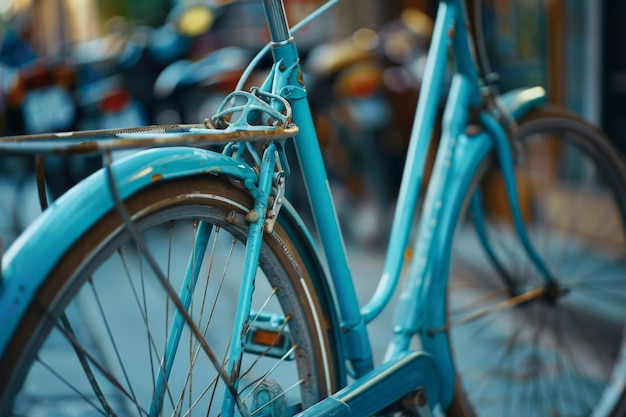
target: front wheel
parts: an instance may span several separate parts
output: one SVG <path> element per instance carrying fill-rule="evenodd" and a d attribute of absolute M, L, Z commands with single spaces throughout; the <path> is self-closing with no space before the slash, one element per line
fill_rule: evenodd
<path fill-rule="evenodd" d="M 500 175 L 495 164 L 481 172 L 475 182 L 481 194 L 484 225 L 476 221 L 476 213 L 468 209 L 468 217 L 460 223 L 455 236 L 448 296 L 449 337 L 457 375 L 457 390 L 450 414 L 466 416 L 577 416 L 623 416 L 626 411 L 624 384 L 626 377 L 625 316 L 626 308 L 626 173 L 623 160 L 600 132 L 568 112 L 547 106 L 532 112 L 520 122 L 514 141 L 518 147 L 516 155 L 516 177 L 522 212 L 532 243 L 546 263 L 556 282 L 549 286 L 524 251 L 514 231 Z"/>
<path fill-rule="evenodd" d="M 222 404 L 234 388 L 240 407 L 229 412 L 253 415 L 286 416 L 294 414 L 332 393 L 337 387 L 335 368 L 337 357 L 329 303 L 307 255 L 300 252 L 301 243 L 277 223 L 273 232 L 264 236 L 252 300 L 252 312 L 243 331 L 244 348 L 233 372 L 217 372 L 208 351 L 212 352 L 220 365 L 229 362 L 230 341 L 237 304 L 247 229 L 245 215 L 254 204 L 247 192 L 229 182 L 210 176 L 156 183 L 126 201 L 127 210 L 171 286 L 179 292 L 197 331 L 192 331 L 158 281 L 141 251 L 115 210 L 101 219 L 67 251 L 36 294 L 0 362 L 0 415 L 32 416 L 47 415 L 170 416 L 223 415 Z M 198 271 L 196 282 L 184 281 L 188 270 Z M 199 234 L 206 235 L 205 251 L 200 252 Z M 236 382 L 228 389 L 224 375 Z"/>

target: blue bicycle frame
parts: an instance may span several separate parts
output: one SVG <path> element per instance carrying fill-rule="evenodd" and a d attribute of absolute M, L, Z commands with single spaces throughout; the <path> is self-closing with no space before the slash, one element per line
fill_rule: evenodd
<path fill-rule="evenodd" d="M 429 334 L 428 330 L 445 325 L 445 297 L 452 235 L 475 173 L 494 149 L 503 172 L 517 232 L 531 258 L 547 280 L 551 279 L 549 271 L 529 243 L 519 211 L 509 140 L 505 130 L 482 100 L 482 86 L 472 54 L 467 31 L 454 29 L 466 23 L 465 11 L 461 0 L 441 0 L 409 147 L 385 264 L 379 286 L 371 300 L 361 309 L 357 299 L 320 149 L 307 100 L 296 46 L 287 27 L 281 0 L 264 0 L 272 41 L 272 53 L 276 64 L 262 89 L 287 99 L 293 112 L 293 119 L 299 130 L 295 144 L 317 227 L 329 268 L 331 285 L 335 295 L 344 352 L 357 381 L 324 403 L 342 411 L 347 398 L 354 399 L 377 377 L 398 376 L 401 368 L 416 376 L 415 383 L 426 386 L 430 402 L 447 406 L 452 400 L 455 376 L 445 332 Z M 162 180 L 211 172 L 243 182 L 255 198 L 258 218 L 252 219 L 246 252 L 246 265 L 230 357 L 227 372 L 235 376 L 243 343 L 238 338 L 250 312 L 249 302 L 272 182 L 280 173 L 275 172 L 277 150 L 281 164 L 286 162 L 281 146 L 272 143 L 264 152 L 260 174 L 237 159 L 236 153 L 231 157 L 193 148 L 164 148 L 140 153 L 111 166 L 121 198 L 125 198 L 158 178 Z M 109 194 L 96 192 L 106 189 L 107 180 L 102 172 L 91 177 L 45 213 L 5 256 L 3 291 L 12 295 L 13 303 L 0 306 L 0 317 L 22 316 L 32 296 L 60 257 L 80 235 L 116 205 Z M 375 370 L 366 325 L 380 314 L 397 288 L 424 173 L 427 154 L 448 68 L 449 50 L 454 50 L 456 66 L 444 113 L 443 130 L 435 165 L 423 206 L 418 235 L 406 285 L 401 295 L 394 324 L 394 338 L 389 347 L 385 364 Z M 517 117 L 544 100 L 543 90 L 535 88 L 511 93 L 502 98 L 509 113 Z M 420 335 L 424 352 L 414 355 L 409 352 L 410 340 Z M 406 388 L 406 378 L 397 378 L 385 389 L 398 392 Z M 76 227 L 68 234 L 55 233 L 56 228 L 71 220 Z M 5 347 L 14 329 L 8 329 L 0 335 L 0 352 Z M 232 415 L 235 405 L 234 397 L 223 404 L 223 415 Z M 168 356 L 174 356 L 176 340 L 168 343 Z M 48 255 L 34 266 L 32 260 L 42 253 Z M 282 216 L 298 219 L 288 209 Z M 354 402 L 351 415 L 359 415 L 358 408 Z M 190 260 L 189 279 L 195 274 Z M 32 278 L 24 283 L 19 278 L 27 275 Z M 364 416 L 373 407 L 362 407 Z M 481 126 L 468 132 L 467 125 Z M 53 242 L 48 236 L 60 236 Z M 159 410 L 157 398 L 154 410 Z"/>
<path fill-rule="evenodd" d="M 422 182 L 428 149 L 448 67 L 449 50 L 455 51 L 456 67 L 445 110 L 439 151 L 425 200 L 412 264 L 406 286 L 400 298 L 394 328 L 395 337 L 388 350 L 387 361 L 392 360 L 408 350 L 411 339 L 421 332 L 424 349 L 434 357 L 442 379 L 440 398 L 443 405 L 449 404 L 453 396 L 454 376 L 446 335 L 442 333 L 426 337 L 425 330 L 445 325 L 444 300 L 452 235 L 472 179 L 481 164 L 495 147 L 503 172 L 517 232 L 530 256 L 548 281 L 551 277 L 548 270 L 531 245 L 526 233 L 519 209 L 509 140 L 502 126 L 484 107 L 481 85 L 467 31 L 454 29 L 467 23 L 462 0 L 445 0 L 440 2 L 408 153 L 385 264 L 380 284 L 371 301 L 361 311 L 358 304 L 331 198 L 327 179 L 315 131 L 306 101 L 304 88 L 299 85 L 296 49 L 286 27 L 280 26 L 285 19 L 270 12 L 283 9 L 278 2 L 266 1 L 268 16 L 273 42 L 272 49 L 276 63 L 274 77 L 281 74 L 277 68 L 288 68 L 289 74 L 278 78 L 290 78 L 289 87 L 274 89 L 274 93 L 289 98 L 293 108 L 295 122 L 300 128 L 295 144 L 301 163 L 304 177 L 337 297 L 346 354 L 357 378 L 372 370 L 372 362 L 365 324 L 375 318 L 388 303 L 397 287 Z M 503 100 L 511 113 L 518 117 L 530 108 L 544 101 L 543 89 L 537 88 L 512 93 Z M 465 130 L 470 123 L 483 126 L 475 134 L 468 134 Z"/>

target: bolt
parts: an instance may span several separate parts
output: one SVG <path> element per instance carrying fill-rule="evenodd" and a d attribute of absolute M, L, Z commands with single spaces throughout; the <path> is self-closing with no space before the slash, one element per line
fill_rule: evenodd
<path fill-rule="evenodd" d="M 246 216 L 246 221 L 250 223 L 254 223 L 258 221 L 259 217 L 258 213 L 254 210 L 250 210 Z"/>

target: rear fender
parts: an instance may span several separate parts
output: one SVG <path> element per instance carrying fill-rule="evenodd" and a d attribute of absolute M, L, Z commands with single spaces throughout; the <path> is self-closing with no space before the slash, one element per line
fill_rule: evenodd
<path fill-rule="evenodd" d="M 500 98 L 501 102 L 512 116 L 514 120 L 518 121 L 531 110 L 546 103 L 547 99 L 546 92 L 543 87 L 534 87 L 530 88 L 521 88 L 513 90 L 501 95 Z"/>
<path fill-rule="evenodd" d="M 55 265 L 80 236 L 115 206 L 109 191 L 105 170 L 99 170 L 70 190 L 49 207 L 18 239 L 9 249 L 3 259 L 2 280 L 0 284 L 0 357 L 37 290 Z M 258 176 L 252 168 L 221 154 L 196 148 L 181 147 L 177 148 L 161 148 L 140 152 L 115 162 L 112 166 L 121 198 L 125 199 L 155 182 L 197 175 L 211 174 L 247 183 L 256 183 Z M 285 200 L 277 221 L 297 246 L 296 250 L 313 275 L 313 282 L 320 297 L 321 306 L 334 334 L 335 341 L 341 341 L 339 320 L 334 300 L 326 273 L 315 246 L 314 240 L 294 208 Z M 343 386 L 346 382 L 341 349 L 335 345 L 334 364 L 338 385 Z"/>

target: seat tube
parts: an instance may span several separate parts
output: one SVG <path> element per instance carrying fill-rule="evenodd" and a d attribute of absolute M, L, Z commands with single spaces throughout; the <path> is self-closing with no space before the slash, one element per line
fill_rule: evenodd
<path fill-rule="evenodd" d="M 281 0 L 263 0 L 263 4 L 272 42 L 278 44 L 289 41 L 291 37 L 286 17 L 283 1 Z"/>
<path fill-rule="evenodd" d="M 282 0 L 263 0 L 272 39 L 272 52 L 275 64 L 272 91 L 289 100 L 293 113 L 293 120 L 300 130 L 294 141 L 314 217 L 328 263 L 334 289 L 337 296 L 346 356 L 351 362 L 356 374 L 360 376 L 373 368 L 371 349 L 364 321 L 362 317 L 351 274 L 346 257 L 346 253 L 331 194 L 325 166 L 307 98 L 307 93 L 303 82 L 298 53 L 294 40 L 289 36 Z"/>

